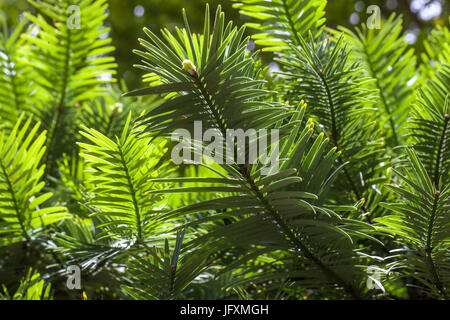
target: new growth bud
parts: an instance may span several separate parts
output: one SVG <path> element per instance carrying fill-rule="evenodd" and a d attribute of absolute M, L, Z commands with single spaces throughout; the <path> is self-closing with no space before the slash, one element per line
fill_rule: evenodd
<path fill-rule="evenodd" d="M 197 70 L 195 65 L 190 60 L 186 59 L 182 61 L 182 68 L 193 77 L 197 76 Z"/>

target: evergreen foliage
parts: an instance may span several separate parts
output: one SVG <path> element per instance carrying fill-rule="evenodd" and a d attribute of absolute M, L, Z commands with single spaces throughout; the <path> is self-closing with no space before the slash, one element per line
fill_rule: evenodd
<path fill-rule="evenodd" d="M 164 29 L 158 34 L 144 27 L 145 39 L 138 39 L 142 48 L 134 51 L 142 60 L 136 67 L 143 71 L 143 88 L 129 90 L 116 78 L 109 30 L 104 26 L 107 15 L 107 0 L 29 0 L 39 13 L 28 13 L 15 30 L 3 30 L 0 40 L 0 254 L 2 299 L 100 298 L 117 299 L 399 299 L 449 299 L 450 278 L 450 72 L 447 29 L 442 27 L 431 33 L 425 43 L 426 53 L 419 58 L 404 40 L 401 16 L 393 16 L 382 22 L 380 31 L 363 25 L 355 30 L 325 28 L 326 0 L 236 0 L 234 5 L 248 18 L 255 43 L 273 54 L 281 70 L 272 76 L 260 58 L 260 50 L 251 52 L 245 28 L 229 22 L 219 6 L 212 15 L 207 4 L 202 31 L 190 29 L 187 13 L 183 9 L 184 28 Z M 195 124 L 201 121 L 203 131 L 210 130 L 226 140 L 229 130 L 266 132 L 239 143 L 221 145 L 203 158 L 200 149 L 209 147 L 196 134 Z M 177 165 L 171 157 L 180 147 L 171 135 L 180 128 L 191 135 L 182 150 L 194 158 Z M 82 292 L 66 288 L 66 273 L 69 265 L 80 265 L 84 282 Z M 252 162 L 249 144 L 263 145 L 266 140 L 272 153 L 278 150 L 278 169 L 261 152 Z M 73 16 L 72 5 L 79 6 L 81 18 L 79 28 L 67 23 Z M 376 282 L 376 288 L 366 286 L 369 278 Z"/>

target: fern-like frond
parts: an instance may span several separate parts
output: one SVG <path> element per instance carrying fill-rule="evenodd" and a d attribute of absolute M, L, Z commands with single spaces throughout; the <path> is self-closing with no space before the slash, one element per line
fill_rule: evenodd
<path fill-rule="evenodd" d="M 84 101 L 97 97 L 105 92 L 103 84 L 115 81 L 112 77 L 116 65 L 113 57 L 106 55 L 115 49 L 110 44 L 110 38 L 102 36 L 109 32 L 108 28 L 102 27 L 107 16 L 105 13 L 108 5 L 106 0 L 65 0 L 61 1 L 45 0 L 29 0 L 44 16 L 27 14 L 27 18 L 34 24 L 34 29 L 37 35 L 25 35 L 32 47 L 25 57 L 39 76 L 35 80 L 38 85 L 40 94 L 45 102 L 40 110 L 36 111 L 48 132 L 47 151 L 44 157 L 47 172 L 67 147 L 75 142 L 70 139 L 76 130 L 71 121 L 66 121 L 66 117 L 74 117 L 74 108 Z M 73 22 L 79 13 L 79 26 Z M 80 12 L 71 10 L 76 7 Z"/>
<path fill-rule="evenodd" d="M 45 226 L 59 221 L 67 217 L 66 209 L 62 207 L 46 207 L 42 205 L 53 195 L 49 193 L 40 193 L 45 183 L 41 181 L 44 169 L 40 164 L 41 159 L 45 150 L 45 131 L 38 135 L 39 125 L 31 126 L 31 118 L 24 123 L 21 117 L 9 135 L 3 129 L 0 133 L 0 231 L 1 236 L 0 244 L 3 245 L 24 240 L 30 240 L 40 233 Z"/>
<path fill-rule="evenodd" d="M 439 185 L 441 178 L 444 185 L 450 183 L 450 65 L 444 65 L 438 73 L 431 79 L 427 83 L 419 92 L 418 96 L 411 119 L 410 135 L 415 149 L 419 154 L 424 165 L 435 186 Z"/>
<path fill-rule="evenodd" d="M 421 56 L 422 62 L 420 66 L 422 82 L 426 82 L 426 80 L 432 77 L 435 72 L 440 70 L 442 66 L 446 65 L 450 65 L 450 30 L 445 26 L 438 26 L 432 30 L 428 37 L 423 43 L 425 49 Z"/>
<path fill-rule="evenodd" d="M 87 161 L 87 190 L 90 194 L 90 200 L 85 204 L 93 209 L 93 215 L 98 221 L 97 227 L 103 231 L 102 236 L 109 237 L 117 237 L 139 242 L 150 236 L 156 237 L 156 231 L 162 232 L 162 225 L 155 222 L 155 217 L 163 208 L 165 198 L 160 195 L 154 195 L 150 192 L 155 187 L 147 181 L 152 178 L 156 178 L 158 173 L 162 175 L 167 174 L 167 166 L 157 166 L 164 147 L 162 143 L 151 145 L 147 139 L 138 139 L 131 131 L 130 125 L 131 117 L 130 113 L 120 138 L 112 140 L 96 130 L 83 127 L 81 134 L 87 138 L 91 144 L 83 143 L 78 143 L 81 149 L 80 155 Z"/>
<path fill-rule="evenodd" d="M 58 263 L 54 265 L 50 266 L 53 270 L 50 274 L 51 279 L 66 275 L 68 265 L 77 265 L 88 274 L 95 274 L 109 267 L 113 264 L 121 263 L 131 249 L 135 242 L 133 239 L 121 238 L 105 238 L 102 234 L 102 229 L 96 227 L 96 225 L 91 218 L 82 218 L 74 216 L 72 219 L 67 219 L 59 226 L 54 234 L 44 243 L 47 249 L 52 251 L 58 258 Z M 114 274 L 113 269 L 107 273 Z"/>
<path fill-rule="evenodd" d="M 308 110 L 311 115 L 319 124 L 318 129 L 331 138 L 332 145 L 342 152 L 339 157 L 337 165 L 343 166 L 341 183 L 336 183 L 337 193 L 342 194 L 342 190 L 349 190 L 353 195 L 352 201 L 356 202 L 362 199 L 375 182 L 380 182 L 380 168 L 374 170 L 381 161 L 384 144 L 374 118 L 372 104 L 377 94 L 371 87 L 373 80 L 366 76 L 361 76 L 362 68 L 348 60 L 349 53 L 346 49 L 342 37 L 334 44 L 322 34 L 316 41 L 311 35 L 307 41 L 301 38 L 299 47 L 291 47 L 292 52 L 288 56 L 278 59 L 284 69 L 280 75 L 285 79 L 283 91 L 289 100 L 299 97 L 305 100 L 309 106 Z"/>
<path fill-rule="evenodd" d="M 326 0 L 276 0 L 272 1 L 268 0 L 233 0 L 237 3 L 233 6 L 238 9 L 241 14 L 252 18 L 252 22 L 246 23 L 247 27 L 257 30 L 256 34 L 252 36 L 256 44 L 263 46 L 265 51 L 282 51 L 288 48 L 290 44 L 296 45 L 300 45 L 301 37 L 307 36 L 309 30 L 314 33 L 325 23 L 325 12 Z"/>
<path fill-rule="evenodd" d="M 166 101 L 143 116 L 141 122 L 147 129 L 164 133 L 169 133 L 176 129 L 183 128 L 193 131 L 194 120 L 203 120 L 203 129 L 216 128 L 225 137 L 227 128 L 257 129 L 270 127 L 290 115 L 287 106 L 266 103 L 261 99 L 269 93 L 262 88 L 263 82 L 255 79 L 260 71 L 253 58 L 246 50 L 248 39 L 242 40 L 244 29 L 233 28 L 231 20 L 226 26 L 224 13 L 217 9 L 213 28 L 210 33 L 209 8 L 207 10 L 203 35 L 192 34 L 186 21 L 186 29 L 178 30 L 179 41 L 167 30 L 162 30 L 163 35 L 167 41 L 167 45 L 159 39 L 148 29 L 144 30 L 153 43 L 140 39 L 147 52 L 135 51 L 145 59 L 138 67 L 145 70 L 158 79 L 152 86 L 130 92 L 128 96 L 171 93 Z"/>
<path fill-rule="evenodd" d="M 384 203 L 385 207 L 394 213 L 376 220 L 385 226 L 383 229 L 395 237 L 398 242 L 408 245 L 408 249 L 399 253 L 404 260 L 394 262 L 403 264 L 405 273 L 416 278 L 422 286 L 432 293 L 435 297 L 448 298 L 448 289 L 450 285 L 450 188 L 448 184 L 439 183 L 436 187 L 413 149 L 407 149 L 408 163 L 402 170 L 393 170 L 404 182 L 403 186 L 394 185 L 388 186 L 402 199 L 397 203 Z"/>
<path fill-rule="evenodd" d="M 177 233 L 177 237 L 172 253 L 169 245 L 169 241 L 166 240 L 162 249 L 155 246 L 147 248 L 145 252 L 145 256 L 135 256 L 131 258 L 131 262 L 127 269 L 131 275 L 130 284 L 122 287 L 129 295 L 135 299 L 176 299 L 180 294 L 196 277 L 202 273 L 207 266 L 205 262 L 210 252 L 205 249 L 202 253 L 198 250 L 194 256 L 191 252 L 183 250 L 182 245 L 185 231 L 184 229 Z"/>
<path fill-rule="evenodd" d="M 164 33 L 168 44 L 164 43 L 151 33 L 147 31 L 154 44 L 142 42 L 149 52 L 140 54 L 145 58 L 143 68 L 158 75 L 158 79 L 162 84 L 134 91 L 130 95 L 171 93 L 165 102 L 145 115 L 137 125 L 152 135 L 165 135 L 179 128 L 192 128 L 194 121 L 202 120 L 204 129 L 214 128 L 225 138 L 227 129 L 279 129 L 280 141 L 271 143 L 280 147 L 280 170 L 270 170 L 264 175 L 265 162 L 240 164 L 235 158 L 232 163 L 221 164 L 222 171 L 211 169 L 216 174 L 215 178 L 184 177 L 151 180 L 155 182 L 179 182 L 181 187 L 150 191 L 156 193 L 221 192 L 215 198 L 175 209 L 158 217 L 162 221 L 184 218 L 200 211 L 203 216 L 188 223 L 189 227 L 202 226 L 228 219 L 224 226 L 218 225 L 205 234 L 187 243 L 186 247 L 193 250 L 206 241 L 211 242 L 212 253 L 242 247 L 251 252 L 249 259 L 259 257 L 251 249 L 263 246 L 268 251 L 282 251 L 290 257 L 285 261 L 301 256 L 307 265 L 305 273 L 311 272 L 321 279 L 321 284 L 330 288 L 336 284 L 354 298 L 360 297 L 360 278 L 351 261 L 357 257 L 351 249 L 352 236 L 364 234 L 366 225 L 342 218 L 334 212 L 314 203 L 336 175 L 331 175 L 333 163 L 338 157 L 336 148 L 326 149 L 329 140 L 322 134 L 312 139 L 314 124 L 310 123 L 305 127 L 302 122 L 306 107 L 300 103 L 298 108 L 283 104 L 261 101 L 267 94 L 261 87 L 255 62 L 246 53 L 247 43 L 240 40 L 230 23 L 224 28 L 224 17 L 218 8 L 211 37 L 209 33 L 209 13 L 207 8 L 204 35 L 191 34 L 186 21 L 186 30 L 180 31 L 181 43 Z M 190 187 L 187 182 L 201 183 L 218 183 L 222 186 Z M 343 250 L 341 254 L 330 247 L 337 244 L 347 243 L 348 250 Z M 200 140 L 194 136 L 192 147 L 196 152 Z M 171 58 L 180 64 L 170 63 Z M 284 278 L 289 278 L 289 274 L 285 273 Z"/>
<path fill-rule="evenodd" d="M 22 33 L 27 32 L 28 23 L 27 19 L 22 19 L 10 35 L 7 30 L 0 34 L 0 115 L 5 125 L 12 129 L 21 112 L 28 109 L 34 96 L 33 89 L 33 80 L 32 71 L 28 64 L 24 59 L 24 54 L 29 49 L 29 45 L 25 39 L 21 37 Z"/>
<path fill-rule="evenodd" d="M 387 140 L 391 146 L 398 146 L 403 139 L 403 126 L 409 113 L 409 108 L 414 99 L 414 92 L 416 77 L 416 59 L 413 50 L 404 39 L 406 35 L 402 35 L 402 25 L 403 21 L 401 17 L 396 17 L 393 13 L 388 20 L 383 22 L 380 30 L 374 29 L 369 29 L 364 25 L 360 28 L 356 28 L 355 32 L 343 27 L 338 28 L 344 33 L 345 40 L 349 43 L 353 60 L 360 62 L 370 77 L 376 80 L 372 86 L 379 91 L 379 98 L 376 104 L 381 119 L 380 124 L 386 133 Z"/>

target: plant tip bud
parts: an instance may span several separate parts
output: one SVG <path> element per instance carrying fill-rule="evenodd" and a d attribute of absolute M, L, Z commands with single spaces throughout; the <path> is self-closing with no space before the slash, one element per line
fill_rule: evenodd
<path fill-rule="evenodd" d="M 197 74 L 197 70 L 195 65 L 190 60 L 186 59 L 182 61 L 182 68 L 192 76 L 196 76 Z"/>

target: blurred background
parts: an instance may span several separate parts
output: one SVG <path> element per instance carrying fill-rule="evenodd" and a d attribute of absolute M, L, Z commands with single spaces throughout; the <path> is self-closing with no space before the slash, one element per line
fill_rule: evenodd
<path fill-rule="evenodd" d="M 243 24 L 247 20 L 245 16 L 240 16 L 237 10 L 232 8 L 232 0 L 109 0 L 110 10 L 109 24 L 112 29 L 111 35 L 116 50 L 114 54 L 119 64 L 118 79 L 124 79 L 129 88 L 135 88 L 140 86 L 140 72 L 131 66 L 140 59 L 130 52 L 139 46 L 137 39 L 144 36 L 141 28 L 145 26 L 155 32 L 164 27 L 173 30 L 175 25 L 183 25 L 181 9 L 186 8 L 193 31 L 201 31 L 203 24 L 203 19 L 205 4 L 209 3 L 213 11 L 220 3 L 229 18 L 239 25 Z M 406 39 L 411 45 L 416 47 L 416 52 L 419 56 L 422 51 L 420 38 L 425 36 L 436 25 L 449 25 L 450 1 L 442 0 L 328 0 L 327 11 L 327 26 L 332 27 L 339 25 L 349 26 L 358 25 L 367 20 L 370 14 L 366 13 L 367 7 L 371 5 L 377 5 L 381 8 L 383 17 L 387 17 L 393 12 L 404 15 L 404 31 L 408 34 Z M 6 23 L 10 26 L 17 24 L 23 11 L 32 11 L 26 0 L 0 0 L 0 27 Z"/>

